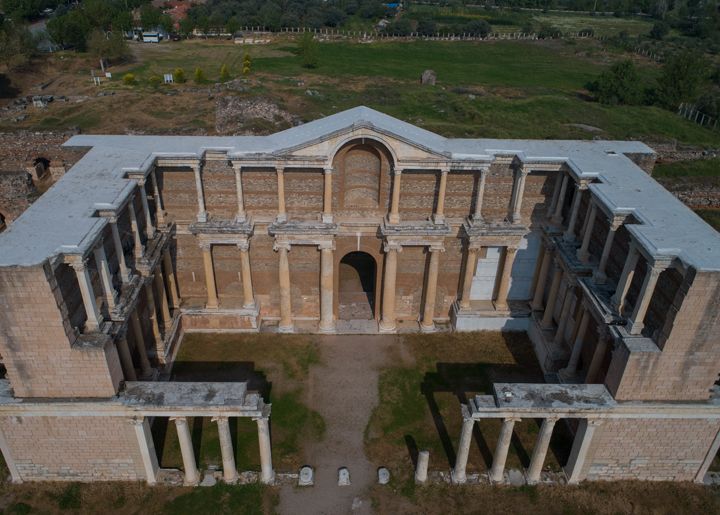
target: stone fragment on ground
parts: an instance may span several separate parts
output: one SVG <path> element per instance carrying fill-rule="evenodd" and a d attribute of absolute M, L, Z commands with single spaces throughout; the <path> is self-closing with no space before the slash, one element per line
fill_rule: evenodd
<path fill-rule="evenodd" d="M 348 486 L 351 484 L 350 479 L 350 475 L 349 470 L 345 467 L 341 467 L 338 472 L 338 486 Z"/>
<path fill-rule="evenodd" d="M 216 485 L 217 481 L 215 477 L 213 472 L 206 472 L 202 480 L 199 484 L 199 486 L 206 487 L 211 487 Z"/>
<path fill-rule="evenodd" d="M 300 470 L 298 482 L 298 486 L 314 486 L 314 472 L 311 466 L 303 466 Z"/>
<path fill-rule="evenodd" d="M 385 467 L 380 467 L 378 470 L 378 483 L 382 485 L 385 485 L 389 483 L 390 479 L 390 474 L 389 470 Z"/>
<path fill-rule="evenodd" d="M 514 486 L 521 486 L 525 484 L 525 478 L 523 474 L 520 470 L 512 469 L 507 472 L 507 479 L 508 483 Z"/>

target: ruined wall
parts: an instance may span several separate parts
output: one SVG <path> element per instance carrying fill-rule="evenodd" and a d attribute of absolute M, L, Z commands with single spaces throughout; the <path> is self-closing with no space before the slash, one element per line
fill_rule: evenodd
<path fill-rule="evenodd" d="M 6 172 L 0 171 L 0 213 L 4 218 L 5 223 L 9 224 L 14 220 L 36 199 L 39 194 L 33 182 L 30 174 L 24 171 Z"/>
<path fill-rule="evenodd" d="M 147 479 L 134 427 L 128 419 L 116 417 L 0 417 L 0 427 L 20 475 L 24 481 L 93 481 L 116 480 L 132 481 Z"/>

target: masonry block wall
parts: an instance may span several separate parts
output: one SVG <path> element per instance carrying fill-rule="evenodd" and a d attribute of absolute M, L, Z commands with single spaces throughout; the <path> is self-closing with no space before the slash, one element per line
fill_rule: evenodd
<path fill-rule="evenodd" d="M 21 477 L 25 481 L 101 481 L 112 480 L 133 481 L 146 479 L 138 442 L 133 426 L 128 419 L 120 417 L 34 417 L 0 417 L 0 430 L 4 436 Z"/>

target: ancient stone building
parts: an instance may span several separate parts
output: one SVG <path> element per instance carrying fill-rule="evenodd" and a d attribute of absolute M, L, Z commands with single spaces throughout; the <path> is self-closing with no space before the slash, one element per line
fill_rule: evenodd
<path fill-rule="evenodd" d="M 218 402 L 204 402 L 212 384 L 198 382 L 189 387 L 157 379 L 157 369 L 171 363 L 183 331 L 274 331 L 334 333 L 457 330 L 527 330 L 549 383 L 540 385 L 496 384 L 495 396 L 478 396 L 462 407 L 465 419 L 453 478 L 462 483 L 474 421 L 484 417 L 504 419 L 490 480 L 502 481 L 507 447 L 517 418 L 544 418 L 527 479 L 540 481 L 543 462 L 555 422 L 568 418 L 576 436 L 566 469 L 568 480 L 630 478 L 684 480 L 701 479 L 720 444 L 720 409 L 713 397 L 719 360 L 720 236 L 647 175 L 654 162 L 654 151 L 639 142 L 534 141 L 447 139 L 362 106 L 269 136 L 209 137 L 75 136 L 65 144 L 88 153 L 0 237 L 0 351 L 8 375 L 0 401 L 0 447 L 15 479 L 156 479 L 157 468 L 148 421 L 156 416 L 175 419 L 185 459 L 187 483 L 198 481 L 185 416 L 215 416 L 223 437 L 230 415 L 256 418 L 263 455 L 262 480 L 273 481 L 268 428 L 269 406 L 242 384 L 225 383 Z M 235 479 L 229 438 L 224 446 L 226 480 Z"/>

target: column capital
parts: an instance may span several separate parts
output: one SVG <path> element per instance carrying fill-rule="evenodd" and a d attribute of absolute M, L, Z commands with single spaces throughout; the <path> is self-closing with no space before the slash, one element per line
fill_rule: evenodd
<path fill-rule="evenodd" d="M 326 175 L 331 175 L 335 171 L 334 167 L 330 166 L 331 167 L 327 167 L 323 168 L 323 173 Z"/>
<path fill-rule="evenodd" d="M 588 426 L 597 427 L 603 425 L 604 421 L 604 419 L 594 418 L 588 418 L 587 421 Z"/>
<path fill-rule="evenodd" d="M 73 260 L 70 264 L 71 267 L 77 272 L 84 272 L 88 267 L 88 258 L 84 257 L 80 258 L 82 259 Z"/>
<path fill-rule="evenodd" d="M 612 218 L 608 218 L 609 230 L 614 232 L 615 231 L 616 231 L 623 225 L 625 220 L 625 216 L 624 215 L 622 216 L 613 216 Z"/>
<path fill-rule="evenodd" d="M 271 415 L 263 414 L 259 416 L 252 417 L 251 420 L 257 422 L 262 421 L 266 422 L 269 421 Z"/>
<path fill-rule="evenodd" d="M 387 241 L 383 243 L 383 251 L 386 253 L 393 251 L 402 252 L 402 246 L 400 243 L 396 242 L 389 242 Z"/>
<path fill-rule="evenodd" d="M 195 173 L 199 173 L 201 171 L 203 163 L 201 162 L 203 161 L 197 161 L 199 162 L 190 165 L 190 167 Z"/>
<path fill-rule="evenodd" d="M 139 416 L 134 416 L 128 419 L 128 421 L 131 425 L 136 426 L 142 426 L 144 423 L 145 417 L 141 415 Z"/>
<path fill-rule="evenodd" d="M 212 246 L 212 243 L 207 241 L 200 241 L 199 243 L 199 247 L 203 250 L 210 250 Z"/>
<path fill-rule="evenodd" d="M 321 250 L 336 250 L 336 247 L 334 239 L 333 241 L 327 241 L 318 243 L 318 249 Z"/>
<path fill-rule="evenodd" d="M 581 181 L 575 183 L 575 187 L 580 191 L 584 191 L 588 189 L 590 183 L 586 180 L 579 180 Z"/>
<path fill-rule="evenodd" d="M 237 161 L 230 161 L 231 165 L 236 172 L 242 171 L 241 170 L 243 166 L 241 162 Z"/>
<path fill-rule="evenodd" d="M 278 174 L 283 174 L 285 169 L 285 166 L 283 165 L 276 165 L 275 167 L 277 175 Z"/>
<path fill-rule="evenodd" d="M 118 216 L 117 214 L 113 214 L 111 215 L 106 217 L 108 221 L 108 223 L 113 224 L 117 224 L 118 222 Z"/>
<path fill-rule="evenodd" d="M 228 421 L 229 417 L 225 415 L 216 415 L 211 417 L 211 422 L 215 422 Z"/>
<path fill-rule="evenodd" d="M 188 424 L 187 419 L 185 416 L 176 416 L 174 417 L 169 417 L 168 421 L 169 420 L 181 425 L 186 425 Z"/>
<path fill-rule="evenodd" d="M 392 174 L 395 175 L 402 175 L 403 171 L 403 168 L 393 168 Z"/>
<path fill-rule="evenodd" d="M 280 250 L 286 250 L 288 253 L 291 249 L 291 245 L 290 242 L 286 241 L 275 241 L 273 244 L 273 249 L 276 253 Z"/>
<path fill-rule="evenodd" d="M 245 240 L 237 243 L 237 245 L 238 249 L 242 252 L 248 252 L 249 250 L 249 240 Z"/>
<path fill-rule="evenodd" d="M 515 416 L 508 416 L 510 417 L 505 417 L 503 420 L 503 422 L 510 423 L 516 423 L 521 421 L 522 419 L 521 417 Z"/>
<path fill-rule="evenodd" d="M 441 244 L 429 244 L 428 247 L 428 252 L 445 252 L 446 248 Z"/>

